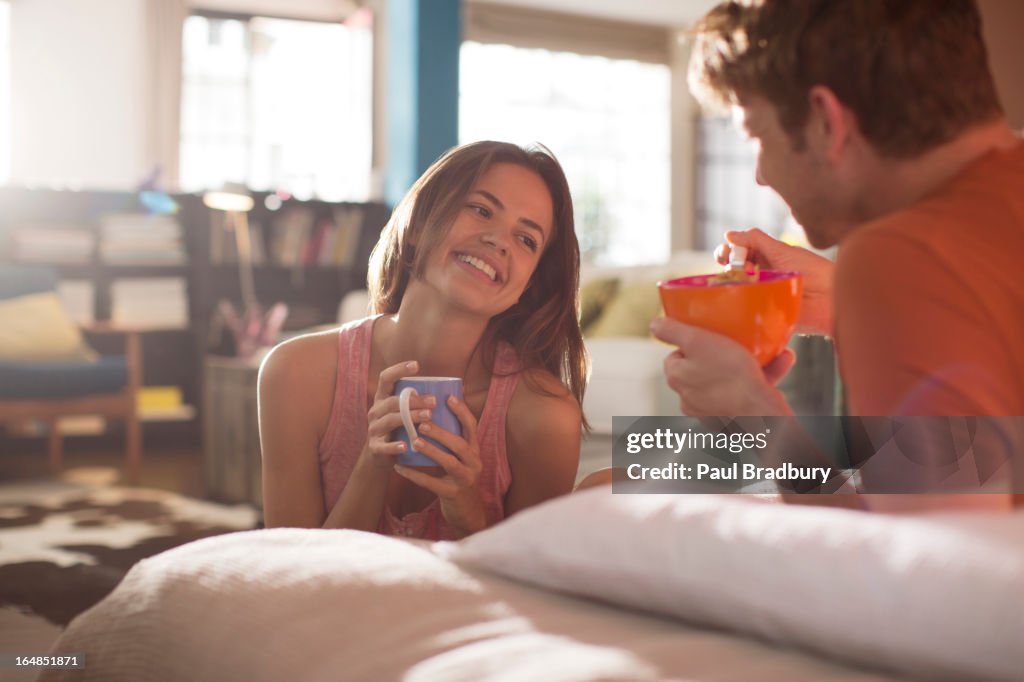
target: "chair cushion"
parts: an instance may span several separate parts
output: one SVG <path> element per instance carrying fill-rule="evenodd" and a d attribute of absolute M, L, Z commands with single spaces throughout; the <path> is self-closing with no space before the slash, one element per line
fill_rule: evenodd
<path fill-rule="evenodd" d="M 15 361 L 84 360 L 95 358 L 95 354 L 84 341 L 79 329 L 69 317 L 57 293 L 51 290 L 0 300 L 0 320 L 4 321 L 0 328 L 0 361 Z"/>
<path fill-rule="evenodd" d="M 102 357 L 95 361 L 78 361 L 18 362 L 0 361 L 0 400 L 11 399 L 46 399 L 67 398 L 87 395 L 117 393 L 127 384 L 128 376 L 127 366 L 124 357 Z"/>

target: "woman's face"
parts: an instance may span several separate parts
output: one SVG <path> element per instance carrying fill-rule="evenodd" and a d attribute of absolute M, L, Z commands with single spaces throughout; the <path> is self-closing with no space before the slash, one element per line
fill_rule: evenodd
<path fill-rule="evenodd" d="M 428 285 L 457 305 L 493 317 L 517 303 L 527 286 L 553 231 L 553 203 L 546 184 L 537 173 L 520 165 L 509 163 L 496 163 L 489 168 L 471 189 L 459 208 L 451 229 L 430 256 L 424 278 Z"/>

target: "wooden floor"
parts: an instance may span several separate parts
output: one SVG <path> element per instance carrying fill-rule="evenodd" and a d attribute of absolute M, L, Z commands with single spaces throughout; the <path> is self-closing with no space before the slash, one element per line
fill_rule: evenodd
<path fill-rule="evenodd" d="M 165 490 L 196 498 L 204 497 L 202 453 L 199 447 L 176 444 L 145 444 L 143 451 L 140 486 Z M 8 483 L 13 481 L 38 479 L 52 477 L 46 466 L 45 444 L 31 439 L 9 439 L 0 440 L 0 482 Z M 78 475 L 95 475 L 115 477 L 121 482 L 124 468 L 124 452 L 120 448 L 104 444 L 70 443 L 64 454 L 64 474 L 72 478 Z"/>

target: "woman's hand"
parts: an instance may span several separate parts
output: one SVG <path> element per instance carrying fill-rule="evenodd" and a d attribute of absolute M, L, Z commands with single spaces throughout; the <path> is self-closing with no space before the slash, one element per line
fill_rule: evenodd
<path fill-rule="evenodd" d="M 744 231 L 729 231 L 725 233 L 726 242 L 718 246 L 715 251 L 716 260 L 723 265 L 728 264 L 732 245 L 748 247 L 748 261 L 763 268 L 796 271 L 803 275 L 803 298 L 796 330 L 801 333 L 823 334 L 830 337 L 833 333 L 833 311 L 832 294 L 834 265 L 831 261 L 803 248 L 788 245 L 757 228 Z"/>
<path fill-rule="evenodd" d="M 418 363 L 413 361 L 393 365 L 380 372 L 373 403 L 368 412 L 368 425 L 367 440 L 361 457 L 376 471 L 388 471 L 394 464 L 395 458 L 406 450 L 405 442 L 392 440 L 392 433 L 403 425 L 399 409 L 399 397 L 393 395 L 396 382 L 402 378 L 415 375 L 418 370 Z M 436 406 L 436 398 L 431 395 L 415 395 L 410 398 L 410 411 L 414 423 L 423 423 L 430 419 L 432 409 Z"/>
<path fill-rule="evenodd" d="M 448 406 L 460 421 L 464 436 L 459 436 L 433 423 L 425 422 L 418 427 L 419 433 L 435 440 L 448 449 L 449 453 L 419 437 L 414 444 L 415 449 L 436 462 L 444 471 L 443 475 L 435 476 L 415 468 L 396 465 L 395 470 L 405 478 L 437 495 L 440 501 L 442 514 L 450 526 L 462 536 L 487 528 L 488 522 L 477 485 L 482 466 L 477 438 L 477 421 L 464 402 L 453 396 L 448 397 Z"/>

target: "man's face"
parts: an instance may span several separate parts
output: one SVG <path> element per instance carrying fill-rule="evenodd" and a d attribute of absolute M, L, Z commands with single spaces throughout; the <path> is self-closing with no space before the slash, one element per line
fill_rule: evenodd
<path fill-rule="evenodd" d="M 781 126 L 775 107 L 761 97 L 746 97 L 736 106 L 734 113 L 746 134 L 757 144 L 758 154 L 756 181 L 775 190 L 788 205 L 795 219 L 805 229 L 809 243 L 817 248 L 826 248 L 836 244 L 849 223 L 833 169 L 826 159 L 824 152 L 805 140 L 792 138 Z"/>

